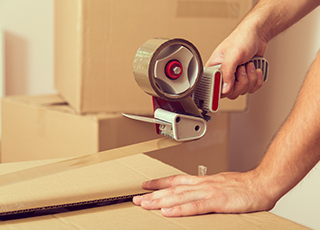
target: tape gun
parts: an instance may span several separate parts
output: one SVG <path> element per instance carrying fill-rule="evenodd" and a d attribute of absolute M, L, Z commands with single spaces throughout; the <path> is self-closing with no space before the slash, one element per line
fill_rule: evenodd
<path fill-rule="evenodd" d="M 217 112 L 219 109 L 223 74 L 220 70 L 220 65 L 204 68 L 199 52 L 195 46 L 190 42 L 184 39 L 179 38 L 171 39 L 155 38 L 149 40 L 142 45 L 136 53 L 133 64 L 133 73 L 137 83 L 143 91 L 152 96 L 154 116 L 153 118 L 124 114 L 124 116 L 137 120 L 156 124 L 156 132 L 161 135 L 168 136 L 178 141 L 185 141 L 199 139 L 206 133 L 207 128 L 207 124 L 212 118 L 206 114 Z M 251 61 L 254 63 L 255 67 L 261 69 L 263 73 L 264 81 L 267 81 L 268 71 L 268 64 L 267 60 L 261 57 L 254 57 Z"/>

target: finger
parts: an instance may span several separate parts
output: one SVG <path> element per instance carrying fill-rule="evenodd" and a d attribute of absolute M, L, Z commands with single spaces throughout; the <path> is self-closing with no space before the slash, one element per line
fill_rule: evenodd
<path fill-rule="evenodd" d="M 222 93 L 222 97 L 226 97 L 229 92 L 232 91 L 232 87 L 234 80 L 234 79 L 229 76 L 232 75 L 233 75 L 234 71 L 231 70 L 231 74 L 229 68 L 228 63 L 225 63 L 224 54 L 220 52 L 216 51 L 214 51 L 209 59 L 205 65 L 205 67 L 208 67 L 221 64 L 220 70 L 223 72 L 223 78 Z"/>
<path fill-rule="evenodd" d="M 184 204 L 172 207 L 166 208 L 162 208 L 161 211 L 162 215 L 168 217 L 172 217 L 189 216 L 203 214 L 213 212 L 215 212 L 216 209 L 214 204 L 211 199 L 201 199 L 203 200 L 198 200 Z"/>
<path fill-rule="evenodd" d="M 180 193 L 189 190 L 189 186 L 187 185 L 172 186 L 172 188 L 169 184 L 167 189 L 163 189 L 156 191 L 152 193 L 141 196 L 137 196 L 133 197 L 133 203 L 137 205 L 141 205 L 141 203 L 143 200 L 147 201 L 160 198 L 171 194 Z M 156 183 L 160 182 L 159 184 L 154 186 L 159 186 L 160 183 L 161 185 L 161 181 L 167 181 L 167 179 L 171 180 L 172 181 L 176 181 L 173 183 L 178 183 L 185 182 L 183 183 L 189 182 L 190 185 L 194 185 L 194 184 L 203 182 L 209 179 L 209 176 L 201 176 L 195 177 L 187 176 L 192 178 L 188 179 L 190 180 L 178 179 L 185 177 L 181 175 L 182 176 L 175 176 L 159 179 L 146 182 L 144 182 L 145 186 L 152 186 L 152 183 Z M 197 187 L 193 187 L 194 190 Z M 164 186 L 167 186 L 167 185 L 164 184 Z"/>
<path fill-rule="evenodd" d="M 262 87 L 264 81 L 263 80 L 263 74 L 261 69 L 257 69 L 256 71 L 257 77 L 257 81 L 255 85 L 249 92 L 249 93 L 253 93 Z"/>
<path fill-rule="evenodd" d="M 228 97 L 229 97 L 228 93 L 230 93 L 235 81 L 235 73 L 237 69 L 237 65 L 238 66 L 242 64 L 243 57 L 237 52 L 239 51 L 230 51 L 226 56 L 223 62 L 222 62 L 220 70 L 222 71 L 223 75 L 223 81 L 222 94 Z"/>
<path fill-rule="evenodd" d="M 146 200 L 142 200 L 141 205 L 144 209 L 152 210 L 156 210 L 162 208 L 166 208 L 184 204 L 203 199 L 208 196 L 207 193 L 209 193 L 205 190 L 203 190 L 196 188 L 191 188 L 191 190 L 184 191 L 179 193 L 169 194 L 171 195 L 164 196 L 158 199 Z"/>
<path fill-rule="evenodd" d="M 165 189 L 158 190 L 154 192 L 149 194 L 143 195 L 143 200 L 153 200 L 162 198 L 166 196 L 169 196 L 182 193 L 187 191 L 194 190 L 198 188 L 198 186 L 192 185 L 177 185 L 179 186 L 175 186 Z"/>
<path fill-rule="evenodd" d="M 250 84 L 249 79 L 245 66 L 240 66 L 237 71 L 236 74 L 236 79 L 237 79 L 234 84 L 234 89 L 232 93 L 227 97 L 230 99 L 236 99 L 238 96 L 247 91 L 248 85 Z"/>
<path fill-rule="evenodd" d="M 153 190 L 162 189 L 179 185 L 188 184 L 195 184 L 198 180 L 199 182 L 199 178 L 197 179 L 198 178 L 194 176 L 184 175 L 177 175 L 173 176 L 157 179 L 149 181 L 143 182 L 142 187 L 145 189 L 149 189 Z"/>
<path fill-rule="evenodd" d="M 254 63 L 250 62 L 246 64 L 246 66 L 249 82 L 247 90 L 244 92 L 246 93 L 253 89 L 254 88 L 256 84 L 258 79 L 257 76 L 256 69 Z"/>
<path fill-rule="evenodd" d="M 224 97 L 228 97 L 231 92 L 232 94 L 232 88 L 234 84 L 235 80 L 235 74 L 234 76 L 235 70 L 233 68 L 231 69 L 225 65 L 221 65 L 220 71 L 221 70 L 223 74 L 222 95 Z"/>
<path fill-rule="evenodd" d="M 145 201 L 149 201 L 162 198 L 163 197 L 179 193 L 182 193 L 186 191 L 190 190 L 189 186 L 180 185 L 180 186 L 171 187 L 167 189 L 164 189 L 156 191 L 152 193 L 141 196 L 137 196 L 133 198 L 133 202 L 137 205 L 141 205 L 141 202 Z"/>

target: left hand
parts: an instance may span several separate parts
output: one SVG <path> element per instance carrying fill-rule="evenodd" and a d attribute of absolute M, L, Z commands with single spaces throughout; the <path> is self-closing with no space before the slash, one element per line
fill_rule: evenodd
<path fill-rule="evenodd" d="M 151 210 L 161 209 L 162 215 L 169 217 L 186 216 L 209 213 L 213 212 L 218 213 L 240 213 L 267 210 L 269 210 L 274 206 L 275 202 L 268 194 L 268 189 L 257 185 L 257 180 L 253 180 L 255 174 L 251 171 L 246 173 L 222 173 L 210 176 L 199 176 L 179 175 L 150 181 L 142 183 L 143 188 L 153 190 L 160 189 L 152 193 L 141 196 L 133 197 L 134 204 L 139 205 L 146 209 Z"/>

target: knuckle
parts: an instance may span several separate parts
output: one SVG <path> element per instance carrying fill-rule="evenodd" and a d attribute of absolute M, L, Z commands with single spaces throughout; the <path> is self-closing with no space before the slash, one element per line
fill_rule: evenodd
<path fill-rule="evenodd" d="M 200 201 L 195 201 L 190 203 L 192 207 L 192 208 L 195 212 L 199 214 L 199 212 L 200 214 L 203 206 L 202 204 L 204 204 Z"/>
<path fill-rule="evenodd" d="M 176 195 L 175 199 L 180 203 L 182 203 L 187 200 L 188 200 L 189 193 L 187 190 L 186 192 L 182 192 L 177 194 Z"/>
<path fill-rule="evenodd" d="M 171 185 L 179 183 L 179 182 L 181 179 L 181 175 L 175 175 L 168 178 L 169 185 L 170 184 Z"/>
<path fill-rule="evenodd" d="M 142 196 L 142 201 L 151 200 L 153 199 L 154 194 L 152 193 L 148 194 Z"/>
<path fill-rule="evenodd" d="M 175 185 L 186 184 L 190 184 L 194 183 L 195 179 L 195 177 L 194 176 L 182 175 L 175 175 L 173 176 L 172 176 L 168 178 L 170 186 L 171 185 Z"/>
<path fill-rule="evenodd" d="M 171 195 L 175 194 L 177 190 L 176 187 L 171 187 L 167 189 L 168 194 Z"/>
<path fill-rule="evenodd" d="M 185 179 L 187 179 L 186 182 L 186 183 L 191 184 L 197 184 L 199 181 L 199 177 L 197 176 L 189 176 Z"/>

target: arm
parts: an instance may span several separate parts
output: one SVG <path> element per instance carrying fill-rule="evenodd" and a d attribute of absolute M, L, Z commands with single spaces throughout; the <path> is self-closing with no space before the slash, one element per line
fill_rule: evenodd
<path fill-rule="evenodd" d="M 224 75 L 223 79 L 224 81 L 222 96 L 234 99 L 243 94 L 252 93 L 261 87 L 263 83 L 261 70 L 258 70 L 254 75 L 250 73 L 250 67 L 246 65 L 247 69 L 243 66 L 237 70 L 237 66 L 246 63 L 254 56 L 264 56 L 267 47 L 267 43 L 275 36 L 295 23 L 315 8 L 320 4 L 320 0 L 260 0 L 252 10 L 248 14 L 231 34 L 217 47 L 207 62 L 206 66 L 222 63 L 221 69 Z M 235 82 L 235 75 L 237 79 Z"/>
<path fill-rule="evenodd" d="M 290 115 L 276 136 L 269 148 L 263 160 L 257 168 L 251 171 L 243 173 L 223 173 L 215 175 L 198 177 L 194 176 L 182 175 L 159 179 L 143 183 L 144 189 L 162 189 L 149 194 L 133 198 L 134 203 L 141 206 L 146 209 L 162 209 L 162 214 L 166 216 L 184 216 L 208 213 L 210 212 L 227 213 L 237 213 L 270 210 L 281 197 L 298 183 L 314 166 L 320 159 L 320 123 L 319 119 L 320 111 L 320 94 L 318 90 L 320 86 L 320 53 L 312 66 L 299 95 L 295 105 Z"/>
<path fill-rule="evenodd" d="M 316 91 L 320 86 L 320 59 L 319 54 L 308 75 L 295 105 L 290 115 L 270 146 L 263 160 L 257 168 L 251 171 L 243 173 L 222 173 L 215 175 L 198 177 L 194 176 L 180 175 L 143 183 L 143 188 L 159 190 L 144 196 L 135 197 L 133 201 L 136 205 L 140 205 L 146 209 L 161 209 L 164 216 L 185 216 L 212 212 L 229 213 L 236 213 L 269 210 L 274 206 L 278 199 L 298 183 L 320 159 L 320 125 L 319 121 L 320 109 L 320 94 Z M 281 1 L 261 1 L 235 30 L 216 50 L 207 65 L 213 64 L 215 60 L 223 65 L 225 78 L 227 76 L 225 71 L 246 61 L 256 54 L 263 55 L 268 41 L 273 37 L 305 15 L 318 5 L 320 1 Z M 259 11 L 265 9 L 269 2 L 272 2 L 287 13 L 282 26 L 279 22 L 268 35 L 263 35 L 262 30 L 259 32 L 265 40 L 258 39 L 255 27 L 243 26 L 248 23 L 250 17 L 259 19 Z M 261 16 L 262 22 L 269 23 L 274 12 L 270 4 L 268 9 L 272 11 L 268 17 Z M 296 11 L 285 8 L 289 2 L 294 2 Z M 251 74 L 251 78 L 259 76 L 258 70 L 255 74 Z M 259 41 L 254 44 L 245 40 L 250 37 L 250 41 Z M 245 78 L 244 74 L 238 76 L 240 68 L 235 76 Z M 233 90 L 237 90 L 236 82 Z M 251 22 L 251 26 L 258 24 Z M 262 44 L 262 46 L 255 46 L 255 44 Z M 233 79 L 234 71 L 231 71 Z M 281 8 L 278 4 L 283 4 Z M 234 56 L 235 61 L 231 61 Z"/>

